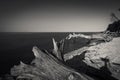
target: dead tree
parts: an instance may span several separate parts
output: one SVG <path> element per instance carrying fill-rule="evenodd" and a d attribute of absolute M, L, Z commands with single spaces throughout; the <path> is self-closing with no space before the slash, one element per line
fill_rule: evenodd
<path fill-rule="evenodd" d="M 45 53 L 41 51 L 41 50 L 36 47 L 33 47 L 32 51 L 33 51 L 35 58 L 31 63 L 30 65 L 24 64 L 26 63 L 20 62 L 20 64 L 16 66 L 14 66 L 11 70 L 11 75 L 15 76 L 16 78 L 17 76 L 17 80 L 24 80 L 22 79 L 29 80 L 93 80 L 93 79 L 82 73 L 79 73 L 73 69 L 67 66 L 62 63 L 61 59 L 62 58 L 58 59 L 60 57 L 56 55 L 58 54 L 54 54 L 58 57 L 55 57 L 49 53 Z"/>
<path fill-rule="evenodd" d="M 111 13 L 111 20 L 114 21 L 119 21 L 119 18 L 113 13 Z"/>

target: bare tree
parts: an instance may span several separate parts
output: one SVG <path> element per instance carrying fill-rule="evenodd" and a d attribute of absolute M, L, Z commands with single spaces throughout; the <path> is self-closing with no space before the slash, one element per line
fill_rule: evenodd
<path fill-rule="evenodd" d="M 120 19 L 114 14 L 116 13 L 111 13 L 110 17 L 111 15 L 111 21 L 118 21 Z"/>

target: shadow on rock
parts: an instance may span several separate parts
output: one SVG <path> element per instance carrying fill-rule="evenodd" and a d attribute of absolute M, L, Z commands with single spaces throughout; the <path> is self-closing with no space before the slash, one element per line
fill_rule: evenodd
<path fill-rule="evenodd" d="M 109 70 L 107 64 L 108 66 L 109 60 L 110 59 L 105 59 L 101 58 L 102 62 L 103 60 L 105 65 L 99 69 L 97 69 L 88 65 L 84 62 L 82 61 L 84 60 L 86 51 L 81 54 L 82 55 L 76 56 L 70 60 L 66 61 L 66 64 L 71 67 L 79 71 L 80 72 L 82 72 L 92 77 L 96 80 L 119 80 L 111 76 L 112 74 Z"/>

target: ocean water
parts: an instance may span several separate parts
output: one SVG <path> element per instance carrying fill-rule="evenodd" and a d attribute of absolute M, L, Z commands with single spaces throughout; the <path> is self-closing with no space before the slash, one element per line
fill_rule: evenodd
<path fill-rule="evenodd" d="M 0 33 L 0 75 L 5 74 L 9 72 L 11 67 L 13 67 L 13 65 L 15 65 L 19 64 L 20 61 L 22 61 L 27 64 L 29 64 L 34 57 L 33 55 L 32 48 L 34 46 L 36 46 L 43 50 L 43 49 L 50 50 L 53 48 L 52 42 L 52 38 L 56 38 L 54 39 L 59 42 L 60 40 L 64 38 L 72 32 L 60 33 L 51 33 L 53 32 L 45 33 L 40 33 L 36 32 L 38 33 L 26 32 L 9 32 L 7 33 Z M 86 34 L 94 34 L 92 33 L 83 33 Z"/>

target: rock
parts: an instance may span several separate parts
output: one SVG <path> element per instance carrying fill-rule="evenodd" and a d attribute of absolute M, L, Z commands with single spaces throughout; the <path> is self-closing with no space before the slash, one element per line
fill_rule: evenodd
<path fill-rule="evenodd" d="M 114 38 L 112 41 L 108 42 L 102 43 L 95 45 L 90 46 L 81 48 L 74 51 L 68 53 L 64 55 L 64 57 L 66 61 L 66 63 L 68 63 L 70 67 L 72 65 L 73 68 L 78 68 L 76 69 L 81 70 L 82 68 L 86 69 L 86 72 L 84 73 L 95 73 L 97 70 L 97 73 L 93 75 L 97 75 L 98 76 L 103 74 L 103 76 L 102 77 L 106 75 L 107 76 L 108 76 L 107 78 L 111 76 L 117 78 L 114 80 L 119 79 L 120 79 L 120 77 L 117 75 L 120 75 L 120 52 L 119 48 L 120 46 L 119 41 L 120 43 L 120 38 L 118 37 L 119 38 Z M 75 64 L 73 63 L 78 62 Z M 78 58 L 76 57 L 79 56 Z"/>

